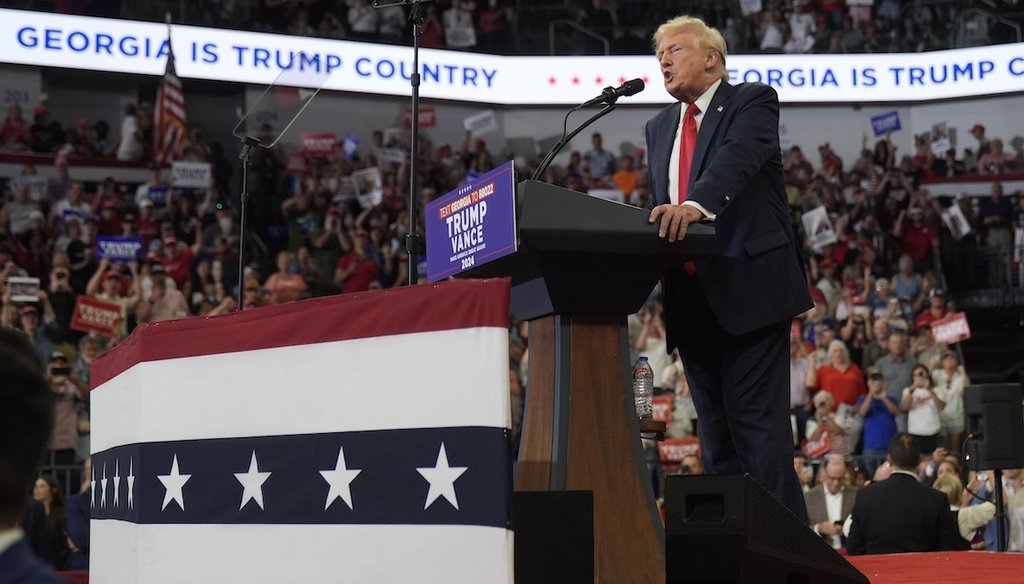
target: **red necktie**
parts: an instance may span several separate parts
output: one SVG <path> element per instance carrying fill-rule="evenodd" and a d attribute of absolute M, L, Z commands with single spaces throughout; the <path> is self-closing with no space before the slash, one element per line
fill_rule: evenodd
<path fill-rule="evenodd" d="M 678 180 L 679 190 L 678 202 L 681 203 L 686 200 L 688 193 L 688 182 L 691 168 L 691 164 L 697 138 L 697 126 L 695 117 L 700 111 L 695 103 L 690 103 L 685 113 L 680 134 L 679 157 L 679 176 Z M 688 275 L 693 276 L 696 272 L 696 267 L 694 261 L 686 261 L 683 266 Z"/>
<path fill-rule="evenodd" d="M 679 191 L 678 203 L 682 203 L 687 198 L 688 190 L 688 182 L 690 174 L 692 157 L 697 139 L 697 126 L 695 117 L 700 111 L 695 103 L 690 103 L 685 113 L 680 134 L 679 157 L 679 175 L 678 179 Z"/>

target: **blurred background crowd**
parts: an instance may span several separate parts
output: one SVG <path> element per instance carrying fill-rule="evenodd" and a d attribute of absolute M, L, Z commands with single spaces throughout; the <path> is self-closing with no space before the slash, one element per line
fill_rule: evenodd
<path fill-rule="evenodd" d="M 825 53 L 910 52 L 1018 41 L 1024 12 L 1016 0 L 977 2 L 954 0 L 441 0 L 425 5 L 424 47 L 516 54 L 546 54 L 554 48 L 560 54 L 647 54 L 654 27 L 680 13 L 701 14 L 707 23 L 721 30 L 732 53 Z M 412 42 L 402 7 L 373 10 L 368 0 L 212 0 L 205 2 L 169 0 L 140 3 L 117 0 L 15 0 L 4 3 L 11 7 L 52 10 L 62 13 L 162 21 L 166 10 L 173 10 L 181 23 L 339 39 L 395 43 Z M 560 29 L 557 42 L 548 43 L 548 28 Z"/>

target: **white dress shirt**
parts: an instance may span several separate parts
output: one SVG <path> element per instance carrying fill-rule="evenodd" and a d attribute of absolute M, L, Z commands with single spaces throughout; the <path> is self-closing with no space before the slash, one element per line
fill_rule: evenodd
<path fill-rule="evenodd" d="M 688 103 L 680 106 L 680 117 L 674 139 L 669 164 L 668 193 L 671 204 L 679 204 L 679 184 L 678 174 L 680 155 L 680 137 Z M 698 133 L 705 114 L 710 105 L 713 98 L 723 80 L 719 79 L 714 83 L 694 102 L 700 111 L 694 116 Z M 714 221 L 717 215 L 710 213 L 701 205 L 694 201 L 686 200 L 682 204 L 694 206 L 708 219 Z"/>
<path fill-rule="evenodd" d="M 2 554 L 24 537 L 24 533 L 19 529 L 10 529 L 8 530 L 0 531 L 0 554 Z"/>
<path fill-rule="evenodd" d="M 843 493 L 842 488 L 837 494 L 833 494 L 825 487 L 825 503 L 827 512 L 828 520 L 833 523 L 843 520 L 842 515 Z M 838 548 L 842 547 L 842 542 L 839 535 L 832 535 L 829 539 L 833 548 Z"/>

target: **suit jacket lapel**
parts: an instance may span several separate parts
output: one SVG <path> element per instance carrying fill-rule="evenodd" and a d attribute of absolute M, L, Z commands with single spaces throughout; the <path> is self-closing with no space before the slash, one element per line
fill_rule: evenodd
<path fill-rule="evenodd" d="M 657 156 L 657 160 L 650 160 L 654 168 L 661 168 L 666 169 L 661 179 L 664 183 L 664 190 L 665 198 L 664 203 L 669 203 L 672 199 L 668 190 L 670 173 L 674 172 L 678 173 L 678 169 L 670 168 L 671 154 L 674 146 L 676 130 L 679 122 L 680 102 L 677 102 L 670 111 L 669 115 L 664 116 L 663 127 L 658 129 L 659 135 L 674 137 L 670 139 L 662 141 L 659 152 L 655 153 L 650 153 L 651 156 Z"/>
<path fill-rule="evenodd" d="M 843 499 L 841 507 L 841 513 L 844 519 L 852 512 L 852 508 L 855 502 L 856 490 L 848 486 L 843 486 Z"/>
<path fill-rule="evenodd" d="M 726 81 L 723 81 L 718 88 L 713 97 L 707 112 L 704 112 L 695 147 L 694 157 L 691 163 L 688 190 L 691 190 L 698 176 L 706 157 L 709 145 L 723 116 L 726 105 L 731 99 L 736 89 Z"/>

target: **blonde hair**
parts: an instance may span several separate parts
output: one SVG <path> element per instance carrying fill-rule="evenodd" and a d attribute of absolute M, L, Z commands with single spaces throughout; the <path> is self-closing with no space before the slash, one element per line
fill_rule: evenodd
<path fill-rule="evenodd" d="M 708 26 L 702 19 L 686 15 L 682 15 L 671 19 L 660 25 L 653 35 L 653 45 L 655 50 L 662 39 L 667 35 L 678 32 L 684 29 L 694 35 L 697 49 L 717 52 L 719 57 L 718 66 L 722 79 L 726 80 L 730 77 L 726 69 L 727 46 L 723 36 L 716 28 Z"/>
<path fill-rule="evenodd" d="M 815 407 L 822 407 L 826 405 L 834 406 L 836 402 L 833 394 L 827 390 L 820 390 L 813 396 L 812 401 Z"/>
<path fill-rule="evenodd" d="M 845 343 L 841 340 L 837 339 L 831 342 L 828 347 L 827 352 L 830 355 L 834 349 L 840 349 L 845 355 L 847 361 L 851 360 L 849 350 Z"/>
<path fill-rule="evenodd" d="M 948 501 L 951 505 L 959 505 L 961 495 L 963 491 L 963 485 L 960 479 L 954 475 L 946 475 L 937 478 L 933 484 L 933 488 L 945 494 Z"/>

